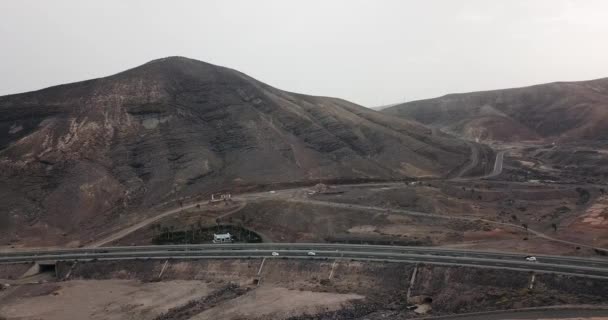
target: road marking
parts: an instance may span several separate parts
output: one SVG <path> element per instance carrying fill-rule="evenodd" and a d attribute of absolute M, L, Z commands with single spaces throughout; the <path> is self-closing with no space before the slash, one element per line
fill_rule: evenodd
<path fill-rule="evenodd" d="M 266 259 L 266 257 L 264 257 L 258 271 L 257 276 L 259 276 L 260 275 Z"/>
<path fill-rule="evenodd" d="M 168 264 L 169 260 L 166 260 L 158 276 L 158 277 L 160 280 Z"/>
<path fill-rule="evenodd" d="M 419 264 L 416 264 L 411 277 L 406 296 L 406 302 L 409 302 L 410 297 L 412 288 L 414 285 L 417 273 L 418 265 Z"/>
<path fill-rule="evenodd" d="M 337 258 L 332 264 L 331 270 L 328 278 L 330 281 L 332 278 L 334 273 L 336 262 L 337 264 Z"/>
<path fill-rule="evenodd" d="M 529 287 L 530 291 L 531 290 L 534 288 L 535 280 L 536 276 L 535 273 L 533 273 L 531 279 Z"/>
<path fill-rule="evenodd" d="M 400 262 L 410 261 L 424 263 L 434 263 L 442 265 L 465 265 L 475 267 L 488 267 L 534 271 L 538 273 L 558 273 L 608 278 L 608 268 L 589 268 L 590 264 L 604 264 L 594 259 L 547 257 L 545 261 L 553 261 L 553 264 L 545 263 L 536 264 L 520 261 L 521 257 L 515 254 L 505 254 L 504 260 L 497 260 L 496 253 L 478 253 L 481 257 L 477 259 L 469 257 L 464 259 L 457 256 L 441 256 L 443 250 L 427 249 L 439 255 L 433 256 L 404 254 L 401 249 L 385 246 L 366 246 L 313 244 L 259 244 L 255 245 L 238 245 L 160 246 L 122 247 L 98 249 L 66 249 L 54 251 L 31 251 L 12 253 L 0 257 L 0 263 L 15 261 L 48 260 L 89 260 L 93 259 L 106 260 L 139 259 L 143 258 L 165 260 L 172 258 L 186 259 L 195 258 L 216 258 L 251 257 L 253 252 L 263 259 L 257 274 L 262 272 L 266 253 L 275 250 L 286 252 L 286 258 L 306 258 L 306 252 L 317 248 L 320 254 L 330 259 L 343 259 L 345 252 L 349 260 L 390 261 L 394 258 Z M 353 251 L 340 251 L 334 248 L 346 248 Z M 337 260 L 332 264 L 333 274 L 337 265 Z M 471 251 L 463 254 L 471 255 Z M 570 265 L 570 261 L 578 265 Z M 452 251 L 446 254 L 454 254 Z M 419 254 L 421 249 L 417 248 Z"/>
<path fill-rule="evenodd" d="M 77 265 L 78 261 L 75 261 L 71 266 L 68 272 L 64 278 L 64 280 L 68 280 L 71 275 L 72 272 L 76 265 Z"/>

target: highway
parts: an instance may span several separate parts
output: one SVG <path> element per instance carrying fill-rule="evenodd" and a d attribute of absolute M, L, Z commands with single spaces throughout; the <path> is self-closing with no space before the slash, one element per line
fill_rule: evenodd
<path fill-rule="evenodd" d="M 608 279 L 608 260 L 543 255 L 537 256 L 538 262 L 527 262 L 523 254 L 421 247 L 382 246 L 368 245 L 287 243 L 262 243 L 260 244 L 185 245 L 149 246 L 65 249 L 56 250 L 11 252 L 0 255 L 0 263 L 11 263 L 41 261 L 105 260 L 146 259 L 228 259 L 259 258 L 330 259 L 348 259 L 366 261 L 383 261 L 409 263 L 423 263 L 439 265 L 477 267 L 545 273 L 555 273 Z M 315 256 L 308 256 L 309 251 L 316 252 Z M 272 256 L 272 252 L 278 252 L 280 256 Z"/>
<path fill-rule="evenodd" d="M 589 320 L 596 319 L 594 320 L 607 319 L 604 317 L 608 316 L 608 309 L 604 306 L 585 306 L 579 307 L 578 306 L 557 306 L 530 308 L 513 309 L 508 310 L 469 313 L 450 315 L 425 317 L 424 319 L 429 320 L 435 319 L 452 320 L 503 320 L 507 319 L 512 320 L 523 319 L 521 320 L 532 319 L 549 319 L 558 320 L 556 319 L 582 320 L 586 319 Z"/>
<path fill-rule="evenodd" d="M 194 203 L 183 207 L 166 211 L 109 235 L 91 244 L 87 248 L 69 249 L 11 251 L 0 254 L 0 263 L 11 263 L 41 261 L 87 260 L 162 259 L 232 259 L 255 258 L 340 259 L 349 259 L 367 261 L 383 261 L 491 268 L 544 273 L 556 273 L 608 279 L 608 260 L 543 255 L 537 256 L 538 262 L 527 262 L 523 254 L 498 252 L 451 249 L 432 247 L 415 247 L 327 244 L 281 243 L 214 245 L 179 245 L 155 246 L 101 247 L 165 217 L 177 213 L 186 208 L 193 207 L 198 203 Z M 283 197 L 288 201 L 343 208 L 385 212 L 389 209 L 369 206 L 321 201 L 294 196 L 303 192 L 303 188 L 282 189 L 272 193 L 258 192 L 242 194 L 236 197 L 242 201 L 241 205 L 225 214 L 240 210 L 247 202 L 265 198 Z M 516 229 L 524 229 L 519 225 L 489 220 L 474 216 L 452 216 L 398 209 L 390 209 L 391 213 L 431 218 L 463 220 L 488 223 Z M 545 239 L 571 245 L 594 248 L 588 245 L 576 243 L 554 238 L 528 228 L 527 232 Z M 485 177 L 494 176 L 501 173 L 505 150 L 497 153 L 493 171 Z M 354 184 L 352 186 L 393 185 L 402 185 L 402 182 Z M 270 254 L 275 251 L 279 253 L 277 258 Z M 317 255 L 309 256 L 308 251 L 314 251 Z"/>

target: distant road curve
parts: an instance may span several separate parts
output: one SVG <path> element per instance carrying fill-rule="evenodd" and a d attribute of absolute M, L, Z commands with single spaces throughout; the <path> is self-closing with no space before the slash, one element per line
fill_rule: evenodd
<path fill-rule="evenodd" d="M 497 153 L 496 158 L 494 165 L 493 171 L 489 174 L 480 178 L 486 178 L 490 178 L 495 177 L 501 174 L 503 169 L 504 156 L 506 152 L 507 151 L 503 150 Z"/>
<path fill-rule="evenodd" d="M 478 165 L 479 161 L 479 150 L 478 146 L 473 143 L 469 142 L 465 142 L 469 147 L 471 149 L 471 153 L 469 163 L 463 168 L 462 168 L 456 176 L 456 179 L 461 178 L 468 172 L 470 171 Z"/>
<path fill-rule="evenodd" d="M 453 179 L 458 180 L 474 180 L 490 178 L 496 177 L 502 173 L 503 167 L 504 158 L 506 150 L 497 151 L 492 172 L 486 175 L 480 176 L 463 177 L 464 174 L 471 170 L 478 165 L 479 159 L 479 152 L 478 148 L 474 144 L 470 144 L 472 152 L 471 156 L 471 160 L 469 164 L 459 172 L 459 174 Z"/>

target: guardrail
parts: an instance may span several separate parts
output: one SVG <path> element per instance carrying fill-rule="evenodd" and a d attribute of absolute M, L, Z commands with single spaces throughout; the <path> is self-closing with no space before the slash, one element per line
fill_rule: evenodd
<path fill-rule="evenodd" d="M 190 251 L 216 249 L 223 250 L 236 250 L 256 248 L 273 249 L 296 249 L 301 250 L 305 249 L 316 250 L 329 249 L 343 251 L 349 250 L 370 251 L 411 252 L 419 252 L 427 254 L 434 254 L 475 257 L 476 256 L 493 256 L 501 258 L 522 259 L 527 255 L 522 253 L 503 252 L 476 250 L 466 250 L 446 248 L 413 246 L 362 245 L 350 244 L 320 243 L 247 243 L 245 244 L 196 244 L 172 245 L 128 246 L 88 248 L 80 248 L 41 250 L 29 250 L 0 253 L 0 257 L 31 255 L 32 256 L 53 254 L 84 253 L 133 252 L 166 250 L 164 251 Z M 591 264 L 604 265 L 608 268 L 608 259 L 589 258 L 565 256 L 527 254 L 536 256 L 539 260 L 564 261 L 586 265 Z"/>
<path fill-rule="evenodd" d="M 359 260 L 409 262 L 419 262 L 435 264 L 459 265 L 545 272 L 554 272 L 586 276 L 591 276 L 608 278 L 608 261 L 601 260 L 555 256 L 537 256 L 538 262 L 530 262 L 525 260 L 523 255 L 518 254 L 419 247 L 325 244 L 286 243 L 280 244 L 265 244 L 186 245 L 94 248 L 67 249 L 48 251 L 15 252 L 0 255 L 0 263 L 11 263 L 56 260 L 90 260 L 178 258 L 255 258 L 271 256 L 271 251 L 279 251 L 281 257 L 297 258 L 326 259 L 346 258 Z M 308 256 L 308 251 L 316 251 L 315 256 Z"/>

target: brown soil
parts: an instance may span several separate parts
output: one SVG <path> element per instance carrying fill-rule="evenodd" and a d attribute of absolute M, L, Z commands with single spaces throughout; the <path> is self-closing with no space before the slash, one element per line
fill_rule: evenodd
<path fill-rule="evenodd" d="M 282 242 L 334 242 L 411 245 L 443 245 L 485 249 L 502 250 L 506 248 L 517 251 L 562 254 L 588 255 L 593 253 L 586 249 L 576 250 L 575 246 L 556 243 L 536 238 L 522 229 L 523 225 L 551 236 L 566 240 L 596 245 L 603 244 L 603 224 L 591 225 L 588 219 L 601 219 L 597 216 L 604 206 L 599 193 L 596 189 L 567 185 L 521 184 L 493 180 L 473 181 L 460 180 L 456 181 L 421 181 L 413 184 L 399 183 L 350 186 L 331 186 L 320 192 L 309 196 L 305 188 L 281 191 L 276 193 L 262 193 L 245 197 L 246 205 L 235 211 L 230 206 L 213 210 L 191 208 L 182 213 L 159 220 L 158 224 L 178 230 L 189 230 L 193 225 L 214 226 L 219 216 L 222 224 L 240 225 L 261 235 L 265 241 Z M 150 244 L 155 231 L 150 226 L 120 240 L 119 244 Z M 469 217 L 473 219 L 468 221 L 409 215 L 401 210 L 431 213 L 447 217 Z M 501 225 L 475 219 L 475 217 L 512 225 Z M 579 232 L 584 229 L 590 231 L 595 228 L 598 234 Z"/>
<path fill-rule="evenodd" d="M 430 314 L 435 315 L 518 308 L 564 305 L 596 305 L 604 303 L 607 293 L 608 283 L 602 280 L 546 274 L 537 274 L 534 289 L 529 289 L 531 273 L 477 268 L 451 267 L 394 263 L 366 263 L 347 260 L 327 261 L 267 259 L 260 273 L 261 259 L 239 260 L 203 260 L 171 260 L 161 282 L 150 275 L 157 275 L 158 268 L 164 261 L 91 262 L 79 264 L 73 269 L 71 280 L 53 283 L 13 286 L 0 291 L 0 317 L 26 319 L 63 319 L 69 316 L 84 319 L 169 319 L 206 319 L 211 317 L 233 319 L 329 319 L 352 318 L 357 319 L 406 318 L 415 315 L 404 307 L 416 303 L 428 305 Z M 418 272 L 412 288 L 409 282 L 416 267 Z M 411 300 L 407 299 L 407 290 L 411 289 Z M 60 265 L 58 270 L 61 274 L 66 268 Z"/>
<path fill-rule="evenodd" d="M 346 302 L 363 299 L 365 297 L 354 294 L 343 294 L 294 290 L 278 287 L 263 286 L 240 297 L 226 302 L 210 310 L 203 312 L 192 318 L 197 320 L 210 319 L 256 319 L 260 318 L 269 319 L 283 319 L 304 314 L 315 314 L 326 311 L 333 311 L 341 309 Z"/>
<path fill-rule="evenodd" d="M 32 267 L 33 263 L 17 263 L 15 264 L 0 264 L 0 280 L 2 279 L 9 280 L 13 280 L 18 278 L 22 275 L 29 269 Z"/>
<path fill-rule="evenodd" d="M 394 118 L 341 99 L 303 95 L 279 90 L 234 70 L 182 57 L 171 57 L 152 61 L 140 66 L 108 77 L 52 87 L 38 91 L 0 97 L 0 195 L 0 241 L 11 246 L 79 245 L 130 216 L 145 215 L 151 208 L 187 196 L 205 196 L 218 191 L 284 183 L 315 183 L 320 180 L 362 179 L 393 180 L 416 176 L 442 177 L 469 160 L 470 150 L 466 143 L 453 137 L 433 135 L 430 129 L 414 121 Z"/>
<path fill-rule="evenodd" d="M 132 280 L 77 280 L 73 281 L 25 286 L 0 292 L 0 315 L 7 318 L 60 320 L 73 319 L 150 319 L 174 307 L 181 305 L 194 298 L 204 296 L 210 292 L 210 288 L 206 283 L 198 281 L 167 281 L 160 283 L 142 283 Z"/>

